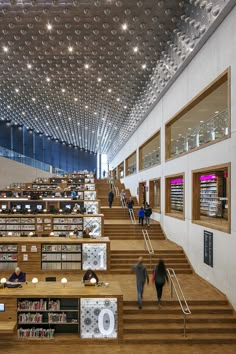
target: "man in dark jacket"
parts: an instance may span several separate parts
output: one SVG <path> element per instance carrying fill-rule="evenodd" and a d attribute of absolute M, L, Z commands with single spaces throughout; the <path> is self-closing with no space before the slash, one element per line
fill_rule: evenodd
<path fill-rule="evenodd" d="M 12 282 L 25 282 L 26 280 L 26 275 L 25 273 L 21 271 L 19 267 L 16 267 L 15 270 L 15 272 L 10 276 L 9 281 Z"/>
<path fill-rule="evenodd" d="M 149 283 L 149 277 L 146 268 L 143 264 L 143 258 L 141 257 L 138 258 L 138 263 L 133 266 L 132 268 L 133 270 L 136 274 L 136 278 L 137 294 L 137 300 L 139 308 L 140 310 L 142 307 L 142 300 L 145 282 L 146 280 L 148 285 Z"/>
<path fill-rule="evenodd" d="M 150 226 L 150 217 L 152 213 L 152 210 L 149 204 L 148 203 L 145 207 L 144 211 L 145 215 L 146 225 L 149 226 Z"/>
<path fill-rule="evenodd" d="M 108 200 L 109 206 L 111 209 L 112 205 L 114 198 L 114 194 L 112 190 L 108 193 Z"/>

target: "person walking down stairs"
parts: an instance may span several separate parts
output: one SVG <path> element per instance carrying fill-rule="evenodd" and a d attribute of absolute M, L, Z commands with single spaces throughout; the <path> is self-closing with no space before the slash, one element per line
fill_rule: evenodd
<path fill-rule="evenodd" d="M 147 203 L 145 206 L 144 211 L 146 224 L 149 228 L 150 224 L 150 217 L 152 214 L 152 210 L 149 204 Z"/>
<path fill-rule="evenodd" d="M 108 200 L 109 208 L 113 207 L 112 206 L 112 205 L 114 198 L 114 194 L 112 190 L 110 190 L 110 192 L 108 194 Z"/>
<path fill-rule="evenodd" d="M 147 281 L 147 284 L 149 284 L 149 277 L 146 268 L 143 264 L 143 259 L 141 256 L 138 258 L 138 262 L 132 268 L 132 269 L 136 274 L 136 278 L 137 296 L 137 300 L 139 308 L 140 310 L 142 307 L 142 301 L 144 289 L 145 282 Z"/>

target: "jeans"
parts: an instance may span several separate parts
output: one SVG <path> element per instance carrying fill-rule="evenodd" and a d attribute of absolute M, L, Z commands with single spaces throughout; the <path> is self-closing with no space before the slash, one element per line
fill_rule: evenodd
<path fill-rule="evenodd" d="M 148 216 L 146 216 L 146 224 L 149 225 L 150 225 L 150 217 Z"/>
<path fill-rule="evenodd" d="M 137 284 L 137 301 L 139 306 L 142 306 L 142 298 L 143 296 L 144 284 L 139 282 Z"/>

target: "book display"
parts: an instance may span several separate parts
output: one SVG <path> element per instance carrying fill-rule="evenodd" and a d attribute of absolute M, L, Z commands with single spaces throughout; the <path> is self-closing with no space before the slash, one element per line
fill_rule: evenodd
<path fill-rule="evenodd" d="M 206 215 L 212 217 L 223 217 L 223 202 L 228 198 L 225 198 L 223 190 L 223 175 L 218 175 L 214 174 L 200 175 L 200 211 L 201 215 Z"/>
<path fill-rule="evenodd" d="M 18 249 L 17 244 L 0 244 L 0 270 L 5 270 L 9 269 L 14 270 L 17 265 L 17 255 Z"/>
<path fill-rule="evenodd" d="M 183 208 L 184 194 L 183 195 L 184 189 L 184 182 L 183 178 L 178 178 L 174 179 L 171 179 L 170 182 L 170 199 L 171 211 L 183 212 Z"/>
<path fill-rule="evenodd" d="M 70 269 L 70 270 L 74 269 L 81 270 L 81 244 L 42 244 L 42 270 L 66 270 Z"/>

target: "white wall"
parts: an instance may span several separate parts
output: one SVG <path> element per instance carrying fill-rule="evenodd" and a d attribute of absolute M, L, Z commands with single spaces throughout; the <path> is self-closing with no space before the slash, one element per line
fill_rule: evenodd
<path fill-rule="evenodd" d="M 39 177 L 43 177 L 48 178 L 52 176 L 52 174 L 20 163 L 3 157 L 0 157 L 0 188 L 3 189 L 7 186 L 13 183 L 20 183 L 31 182 L 37 178 Z"/>
<path fill-rule="evenodd" d="M 161 165 L 123 179 L 126 186 L 135 196 L 139 181 L 161 177 L 161 184 L 162 188 L 161 203 L 162 215 L 154 213 L 154 218 L 160 221 L 167 236 L 172 240 L 183 247 L 196 272 L 228 296 L 229 301 L 236 307 L 236 219 L 235 215 L 236 205 L 236 161 L 235 157 L 236 149 L 236 29 L 235 24 L 236 18 L 236 8 L 234 8 L 228 16 L 199 52 L 149 115 L 145 121 L 109 165 L 115 167 L 148 139 L 156 131 L 161 128 Z M 231 138 L 216 144 L 165 163 L 164 158 L 164 124 L 195 96 L 229 67 L 231 67 Z M 231 235 L 191 223 L 192 187 L 191 170 L 231 162 Z M 164 215 L 164 176 L 185 172 L 185 220 L 180 220 Z M 214 238 L 214 252 L 213 256 L 214 264 L 213 268 L 203 263 L 203 233 L 205 229 L 213 232 Z"/>

